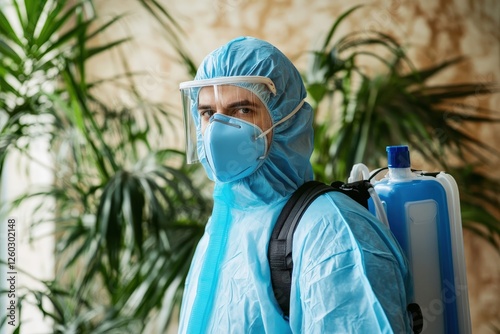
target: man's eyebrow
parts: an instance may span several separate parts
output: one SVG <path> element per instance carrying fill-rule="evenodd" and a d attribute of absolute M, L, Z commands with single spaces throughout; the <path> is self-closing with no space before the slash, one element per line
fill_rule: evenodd
<path fill-rule="evenodd" d="M 207 104 L 205 105 L 198 105 L 198 110 L 204 109 L 203 110 L 209 109 L 213 109 L 213 107 L 211 105 Z"/>
<path fill-rule="evenodd" d="M 230 108 L 235 108 L 245 106 L 250 106 L 257 107 L 258 105 L 259 104 L 253 101 L 250 101 L 246 99 L 243 100 L 237 101 L 229 104 L 227 107 Z"/>
<path fill-rule="evenodd" d="M 253 101 L 247 100 L 248 99 L 244 99 L 229 104 L 225 107 L 231 109 L 240 107 L 249 106 L 255 107 L 259 106 L 259 104 Z M 213 105 L 207 104 L 199 104 L 197 108 L 199 110 L 206 110 L 215 109 Z"/>

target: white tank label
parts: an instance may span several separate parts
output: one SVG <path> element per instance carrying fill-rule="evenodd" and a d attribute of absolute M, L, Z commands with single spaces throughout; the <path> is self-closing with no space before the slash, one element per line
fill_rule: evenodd
<path fill-rule="evenodd" d="M 414 280 L 414 288 L 417 303 L 421 306 L 424 318 L 424 331 L 421 333 L 444 333 L 444 307 L 441 297 L 441 279 L 439 255 L 438 225 L 438 204 L 433 200 L 425 200 L 421 201 L 409 202 L 405 204 L 408 227 L 409 254 Z"/>

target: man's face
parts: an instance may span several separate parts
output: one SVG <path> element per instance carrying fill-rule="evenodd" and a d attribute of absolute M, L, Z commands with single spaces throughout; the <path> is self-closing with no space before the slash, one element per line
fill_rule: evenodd
<path fill-rule="evenodd" d="M 209 123 L 210 117 L 216 113 L 218 113 L 237 118 L 251 123 L 257 126 L 264 132 L 272 126 L 272 122 L 268 110 L 259 98 L 254 94 L 248 90 L 237 86 L 225 85 L 219 86 L 210 86 L 204 87 L 200 90 L 198 100 L 198 110 L 201 122 L 202 135 Z M 272 132 L 267 134 L 268 144 L 270 141 Z"/>

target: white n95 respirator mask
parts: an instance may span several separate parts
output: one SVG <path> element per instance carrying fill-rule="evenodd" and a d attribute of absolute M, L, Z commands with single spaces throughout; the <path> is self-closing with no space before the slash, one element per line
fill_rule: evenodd
<path fill-rule="evenodd" d="M 209 119 L 209 124 L 203 135 L 203 140 L 204 148 L 207 160 L 212 172 L 218 181 L 225 182 L 229 182 L 241 179 L 253 173 L 262 163 L 266 157 L 268 144 L 266 137 L 261 129 L 257 126 L 249 122 L 233 117 L 220 114 L 215 114 Z"/>

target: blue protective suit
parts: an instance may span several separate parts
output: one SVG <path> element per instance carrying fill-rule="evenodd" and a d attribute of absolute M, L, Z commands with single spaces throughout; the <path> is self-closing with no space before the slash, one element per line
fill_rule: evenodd
<path fill-rule="evenodd" d="M 340 193 L 329 193 L 318 198 L 305 213 L 295 233 L 293 249 L 294 270 L 292 280 L 290 314 L 289 321 L 285 320 L 273 295 L 267 253 L 268 242 L 275 222 L 286 201 L 299 186 L 313 177 L 310 159 L 313 148 L 312 108 L 306 102 L 296 115 L 275 128 L 269 153 L 263 165 L 249 176 L 238 181 L 227 183 L 216 182 L 214 190 L 214 209 L 203 236 L 196 250 L 186 282 L 180 317 L 179 333 L 390 333 L 411 333 L 406 307 L 409 302 L 409 270 L 402 252 L 390 231 L 369 212 Z M 257 75 L 272 78 L 278 93 L 267 102 L 274 124 L 292 111 L 307 95 L 299 73 L 289 60 L 273 46 L 261 40 L 246 37 L 235 39 L 208 55 L 199 68 L 196 80 L 226 76 Z M 206 160 L 201 158 L 207 172 Z"/>

